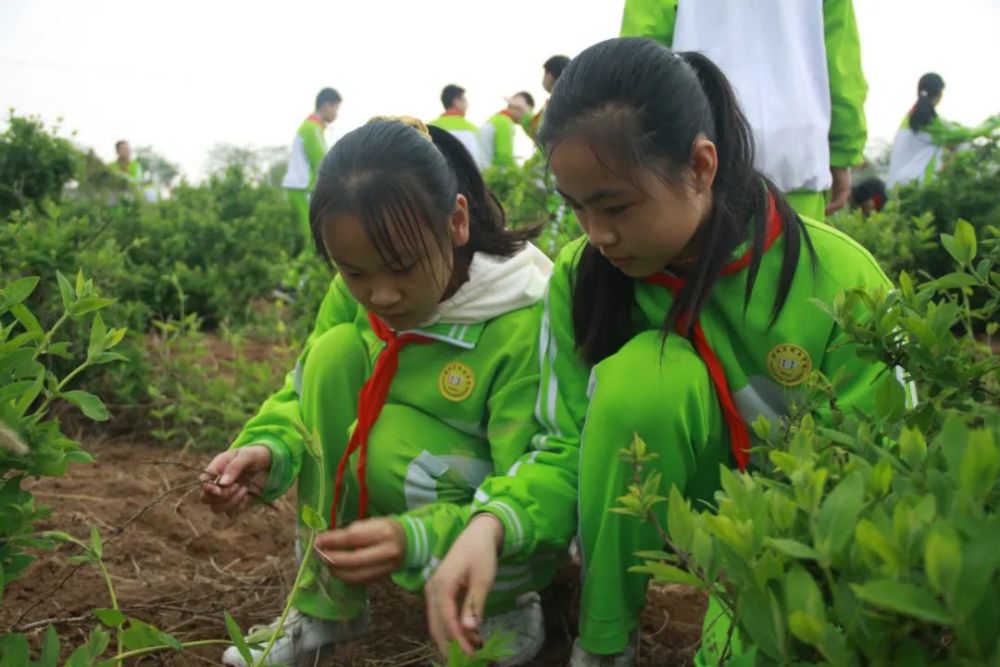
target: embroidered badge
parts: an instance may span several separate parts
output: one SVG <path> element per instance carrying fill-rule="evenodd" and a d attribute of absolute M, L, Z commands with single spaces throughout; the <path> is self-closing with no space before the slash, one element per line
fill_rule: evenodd
<path fill-rule="evenodd" d="M 464 400 L 472 394 L 475 386 L 475 378 L 472 369 L 468 366 L 460 362 L 451 362 L 446 365 L 439 376 L 438 383 L 439 391 L 444 398 L 457 402 Z"/>
<path fill-rule="evenodd" d="M 775 345 L 767 355 L 767 366 L 772 376 L 780 383 L 786 386 L 795 386 L 806 380 L 812 370 L 812 363 L 811 358 L 807 351 L 798 345 L 787 343 Z"/>

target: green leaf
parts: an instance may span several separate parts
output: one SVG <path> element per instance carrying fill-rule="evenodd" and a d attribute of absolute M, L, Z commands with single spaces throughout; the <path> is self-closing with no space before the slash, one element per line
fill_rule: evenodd
<path fill-rule="evenodd" d="M 254 661 L 249 647 L 239 626 L 228 611 L 224 611 L 224 615 L 226 627 L 230 638 L 236 648 L 247 665 L 253 665 Z"/>
<path fill-rule="evenodd" d="M 114 362 L 129 361 L 129 358 L 119 353 L 107 352 L 101 352 L 92 359 L 90 361 L 91 365 L 97 365 Z"/>
<path fill-rule="evenodd" d="M 829 494 L 822 503 L 817 519 L 815 542 L 819 551 L 835 555 L 841 552 L 848 543 L 864 502 L 864 480 L 861 471 L 854 471 L 843 479 Z"/>
<path fill-rule="evenodd" d="M 319 532 L 327 529 L 326 521 L 325 521 L 314 508 L 308 505 L 304 505 L 302 509 L 301 518 L 304 524 L 313 530 Z"/>
<path fill-rule="evenodd" d="M 98 657 L 106 651 L 109 644 L 110 638 L 110 634 L 98 626 L 94 626 L 91 631 L 88 639 L 87 648 L 89 656 L 93 659 Z"/>
<path fill-rule="evenodd" d="M 691 510 L 676 485 L 672 485 L 669 497 L 667 516 L 667 525 L 670 538 L 678 548 L 686 552 L 691 551 L 694 527 L 694 521 Z"/>
<path fill-rule="evenodd" d="M 970 432 L 964 453 L 962 457 L 959 472 L 959 480 L 960 488 L 977 500 L 984 498 L 996 485 L 998 473 L 1000 469 L 1000 454 L 990 431 L 979 429 Z"/>
<path fill-rule="evenodd" d="M 971 224 L 965 220 L 959 219 L 956 225 L 954 237 L 955 244 L 955 248 L 962 256 L 955 259 L 964 265 L 971 265 L 977 254 L 977 242 L 975 230 Z"/>
<path fill-rule="evenodd" d="M 107 331 L 101 315 L 99 313 L 94 316 L 92 323 L 88 347 L 87 356 L 89 360 L 105 350 L 104 344 Z"/>
<path fill-rule="evenodd" d="M 159 646 L 167 646 L 176 651 L 184 650 L 181 642 L 171 635 L 153 626 L 134 618 L 128 618 L 129 627 L 121 633 L 123 644 L 126 650 L 134 650 Z"/>
<path fill-rule="evenodd" d="M 96 526 L 90 526 L 90 547 L 98 559 L 103 558 L 103 546 L 99 531 Z"/>
<path fill-rule="evenodd" d="M 975 276 L 965 273 L 953 272 L 940 277 L 928 283 L 928 286 L 939 289 L 953 289 L 977 286 L 979 282 Z"/>
<path fill-rule="evenodd" d="M 817 619 L 821 627 L 825 620 L 825 601 L 815 580 L 807 570 L 800 565 L 795 565 L 785 574 L 783 588 L 788 611 L 802 611 Z"/>
<path fill-rule="evenodd" d="M 62 398 L 79 407 L 86 416 L 95 421 L 106 421 L 109 417 L 109 413 L 100 398 L 93 394 L 80 390 L 73 390 L 60 395 Z"/>
<path fill-rule="evenodd" d="M 918 429 L 913 429 L 905 426 L 900 435 L 900 441 L 899 445 L 901 458 L 913 469 L 921 469 L 927 453 L 927 445 L 923 433 Z"/>
<path fill-rule="evenodd" d="M 45 630 L 38 661 L 34 663 L 33 667 L 56 667 L 60 656 L 60 641 L 54 626 L 48 625 Z"/>
<path fill-rule="evenodd" d="M 932 528 L 926 539 L 924 553 L 925 565 L 928 581 L 935 592 L 949 600 L 953 599 L 961 573 L 962 563 L 961 545 L 957 533 L 949 524 L 939 523 Z"/>
<path fill-rule="evenodd" d="M 15 280 L 4 287 L 0 290 L 0 311 L 7 310 L 12 306 L 23 302 L 33 292 L 39 281 L 39 278 L 35 276 L 29 276 Z"/>
<path fill-rule="evenodd" d="M 92 662 L 87 645 L 83 645 L 74 650 L 73 652 L 64 664 L 64 667 L 92 667 Z"/>
<path fill-rule="evenodd" d="M 44 330 L 37 319 L 29 309 L 22 304 L 18 304 L 10 308 L 10 311 L 19 322 L 25 327 L 26 331 L 40 337 L 44 335 Z"/>
<path fill-rule="evenodd" d="M 15 402 L 14 411 L 18 417 L 23 416 L 42 392 L 48 372 L 43 369 L 30 384 L 30 385 Z"/>
<path fill-rule="evenodd" d="M 821 644 L 823 639 L 824 627 L 822 621 L 807 612 L 801 611 L 792 611 L 788 617 L 788 623 L 790 631 L 796 638 L 805 643 L 813 646 L 817 646 Z"/>
<path fill-rule="evenodd" d="M 696 576 L 677 567 L 669 564 L 657 561 L 648 561 L 643 565 L 629 567 L 630 572 L 649 574 L 658 582 L 663 583 L 674 583 L 703 588 L 707 585 Z"/>
<path fill-rule="evenodd" d="M 75 301 L 75 297 L 73 287 L 65 276 L 60 271 L 56 271 L 56 275 L 64 308 L 68 311 Z"/>
<path fill-rule="evenodd" d="M 949 626 L 953 621 L 939 601 L 927 590 L 912 584 L 891 580 L 874 580 L 861 585 L 854 584 L 850 585 L 858 598 L 881 609 L 936 624 Z"/>
<path fill-rule="evenodd" d="M 101 623 L 110 628 L 119 628 L 124 624 L 126 617 L 120 610 L 104 608 L 96 608 L 91 610 Z"/>
<path fill-rule="evenodd" d="M 78 317 L 89 313 L 95 311 L 102 309 L 115 303 L 115 299 L 95 297 L 83 297 L 73 305 L 72 310 L 73 315 Z"/>
<path fill-rule="evenodd" d="M 810 546 L 798 541 L 790 539 L 766 538 L 765 544 L 772 547 L 783 554 L 799 559 L 819 560 L 820 554 Z"/>
<path fill-rule="evenodd" d="M 900 556 L 896 548 L 878 526 L 867 518 L 859 521 L 854 531 L 855 540 L 859 545 L 880 558 L 889 567 L 892 572 L 898 572 L 900 565 Z"/>
<path fill-rule="evenodd" d="M 28 664 L 29 650 L 27 639 L 23 634 L 15 634 L 15 635 L 3 637 L 4 642 L 2 646 L 4 650 L 2 656 L 0 656 L 0 667 L 23 667 Z"/>
<path fill-rule="evenodd" d="M 894 374 L 889 373 L 884 376 L 876 391 L 875 398 L 875 413 L 881 419 L 888 422 L 894 422 L 900 419 L 905 411 L 905 396 L 903 388 Z"/>

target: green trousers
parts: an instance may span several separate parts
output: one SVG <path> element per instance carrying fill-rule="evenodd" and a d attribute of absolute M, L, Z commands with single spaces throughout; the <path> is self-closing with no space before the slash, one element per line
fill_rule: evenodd
<path fill-rule="evenodd" d="M 285 189 L 286 195 L 304 239 L 304 248 L 311 248 L 313 245 L 313 237 L 309 220 L 309 192 L 305 190 Z"/>
<path fill-rule="evenodd" d="M 622 650 L 637 627 L 645 602 L 648 576 L 628 572 L 629 567 L 640 564 L 636 551 L 661 549 L 663 544 L 655 526 L 631 517 L 608 511 L 633 481 L 633 471 L 620 460 L 619 452 L 628 446 L 637 433 L 659 457 L 646 466 L 646 473 L 661 472 L 663 481 L 660 493 L 666 495 L 674 484 L 689 498 L 709 500 L 719 486 L 719 468 L 731 462 L 729 441 L 715 393 L 705 365 L 687 340 L 675 334 L 664 340 L 659 331 L 647 331 L 634 337 L 616 353 L 595 366 L 591 383 L 592 395 L 581 439 L 579 505 L 579 532 L 583 570 L 580 624 L 581 647 L 596 654 L 611 654 Z"/>
<path fill-rule="evenodd" d="M 472 499 L 482 479 L 494 472 L 488 446 L 481 435 L 468 433 L 394 399 L 391 395 L 369 435 L 366 479 L 369 491 L 369 516 L 417 517 L 434 531 L 435 541 L 424 563 L 404 567 L 392 576 L 396 584 L 418 593 L 465 524 Z M 298 484 L 300 547 L 308 530 L 301 523 L 301 505 L 327 508 L 322 514 L 329 516 L 337 465 L 348 444 L 350 431 L 357 414 L 358 392 L 372 371 L 374 359 L 354 324 L 333 326 L 312 345 L 303 363 L 300 399 L 304 425 L 319 436 L 324 458 L 323 467 L 310 455 L 304 456 Z M 367 604 L 364 587 L 352 587 L 333 577 L 319 559 L 314 559 L 292 604 L 307 615 L 332 620 L 357 618 Z M 487 616 L 513 609 L 518 595 L 541 588 L 552 578 L 556 562 L 541 561 L 502 566 L 486 606 Z M 358 493 L 355 455 L 342 492 L 337 525 L 343 527 L 357 517 Z"/>
<path fill-rule="evenodd" d="M 825 209 L 827 204 L 828 196 L 828 192 L 798 190 L 786 193 L 786 198 L 793 209 L 801 215 L 819 221 L 824 221 L 825 217 Z"/>

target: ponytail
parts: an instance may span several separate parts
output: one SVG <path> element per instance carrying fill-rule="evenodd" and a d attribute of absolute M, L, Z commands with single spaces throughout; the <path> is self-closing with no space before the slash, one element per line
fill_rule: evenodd
<path fill-rule="evenodd" d="M 937 117 L 936 105 L 935 101 L 943 91 L 945 85 L 942 77 L 935 73 L 927 73 L 921 77 L 918 83 L 918 98 L 909 116 L 909 126 L 915 133 L 922 130 Z"/>
<path fill-rule="evenodd" d="M 485 183 L 474 159 L 463 144 L 448 131 L 429 125 L 428 130 L 433 143 L 444 157 L 455 176 L 457 183 L 457 192 L 465 196 L 469 206 L 470 228 L 469 243 L 456 251 L 469 258 L 476 252 L 505 257 L 512 256 L 523 248 L 524 243 L 538 236 L 541 230 L 540 225 L 513 230 L 506 229 L 506 216 L 502 204 Z"/>

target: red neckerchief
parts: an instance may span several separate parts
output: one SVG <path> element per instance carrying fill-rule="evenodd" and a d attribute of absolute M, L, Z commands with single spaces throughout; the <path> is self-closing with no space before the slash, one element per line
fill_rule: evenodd
<path fill-rule="evenodd" d="M 319 125 L 325 129 L 327 123 L 317 113 L 313 113 L 308 116 L 306 120 L 313 122 Z"/>
<path fill-rule="evenodd" d="M 442 115 L 445 116 L 455 116 L 464 117 L 465 114 L 459 111 L 450 109 L 445 111 Z"/>
<path fill-rule="evenodd" d="M 350 456 L 360 449 L 357 471 L 360 489 L 359 494 L 358 519 L 365 517 L 368 501 L 368 491 L 366 478 L 367 446 L 369 432 L 377 420 L 387 399 L 389 388 L 398 368 L 400 350 L 409 343 L 431 343 L 433 339 L 416 334 L 408 333 L 398 335 L 373 313 L 368 313 L 368 319 L 373 332 L 387 344 L 377 358 L 373 372 L 359 392 L 357 423 L 352 433 L 347 447 L 338 464 L 334 486 L 334 494 L 330 520 L 330 529 L 336 528 L 338 507 L 345 473 Z"/>
<path fill-rule="evenodd" d="M 692 342 L 698 354 L 706 366 L 717 395 L 731 438 L 731 449 L 739 470 L 745 471 L 749 461 L 750 442 L 748 429 L 734 402 L 721 362 L 708 342 L 701 325 L 700 321 L 696 320 L 691 328 Z M 769 195 L 767 224 L 764 245 L 765 252 L 771 247 L 783 231 L 783 226 L 773 195 Z M 670 290 L 675 298 L 686 283 L 684 278 L 663 273 L 659 273 L 646 278 L 647 283 L 658 285 Z M 726 276 L 739 272 L 748 266 L 752 259 L 752 245 L 742 256 L 724 267 L 720 275 Z M 678 318 L 677 327 L 678 332 L 683 331 L 687 322 L 687 314 Z"/>
<path fill-rule="evenodd" d="M 512 120 L 516 125 L 517 123 L 516 119 L 514 119 L 513 115 L 506 109 L 505 109 L 501 111 L 500 110 L 499 115 L 503 115 L 507 117 Z"/>

